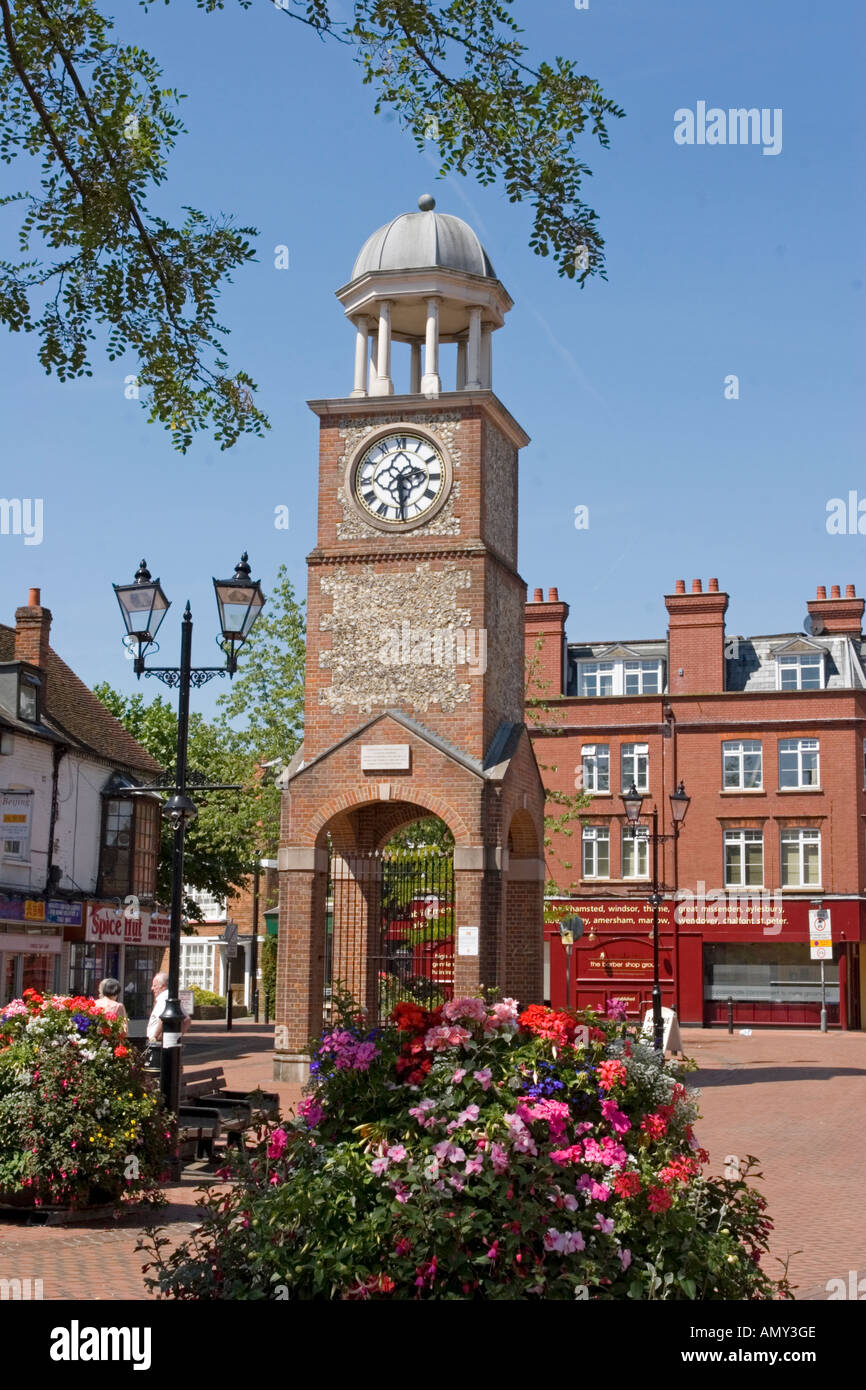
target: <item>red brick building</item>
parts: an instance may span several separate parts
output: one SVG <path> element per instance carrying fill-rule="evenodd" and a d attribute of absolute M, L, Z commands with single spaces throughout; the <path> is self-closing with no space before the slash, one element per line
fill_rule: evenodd
<path fill-rule="evenodd" d="M 818 588 L 804 631 L 752 637 L 730 636 L 724 628 L 728 597 L 711 578 L 705 590 L 698 579 L 666 596 L 667 638 L 581 642 L 565 635 L 568 604 L 537 589 L 526 609 L 526 642 L 535 694 L 544 701 L 533 742 L 548 788 L 592 796 L 571 835 L 555 834 L 547 854 L 547 872 L 587 926 L 572 955 L 572 1001 L 584 1006 L 623 996 L 634 1014 L 649 1008 L 652 979 L 649 816 L 654 805 L 659 813 L 660 944 L 663 1000 L 685 1024 L 718 1024 L 726 1019 L 731 997 L 736 1024 L 819 1025 L 821 964 L 810 959 L 809 913 L 819 906 L 829 910 L 834 949 L 824 968 L 829 1026 L 862 1029 L 866 968 L 862 946 L 866 908 L 866 645 L 861 633 L 864 604 L 853 588 Z M 552 923 L 546 927 L 546 996 L 559 1003 L 565 997 L 565 953 Z M 682 780 L 691 800 L 679 837 L 674 839 L 669 797 Z M 644 796 L 640 827 L 629 827 L 620 795 L 634 782 Z"/>

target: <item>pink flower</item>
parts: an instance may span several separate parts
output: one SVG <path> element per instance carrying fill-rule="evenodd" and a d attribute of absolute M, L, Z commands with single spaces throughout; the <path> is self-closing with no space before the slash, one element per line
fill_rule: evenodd
<path fill-rule="evenodd" d="M 323 1108 L 317 1099 L 311 1096 L 303 1098 L 300 1102 L 297 1108 L 298 1115 L 302 1117 L 306 1122 L 309 1128 L 315 1128 L 321 1121 L 324 1116 L 324 1112 Z"/>
<path fill-rule="evenodd" d="M 407 1151 L 401 1143 L 387 1148 L 387 1157 L 393 1162 L 400 1162 L 406 1158 Z"/>
<path fill-rule="evenodd" d="M 607 1000 L 607 1017 L 616 1021 L 625 1021 L 627 1014 L 627 1005 L 626 1001 L 618 998 L 611 998 Z"/>
<path fill-rule="evenodd" d="M 538 1102 L 529 1109 L 529 1116 L 533 1119 L 546 1120 L 549 1125 L 550 1138 L 556 1139 L 565 1133 L 567 1122 L 570 1116 L 569 1106 L 564 1102 L 547 1099 Z"/>
<path fill-rule="evenodd" d="M 465 1150 L 447 1140 L 444 1140 L 434 1146 L 433 1152 L 437 1159 L 441 1162 L 447 1161 L 453 1163 L 463 1162 L 466 1157 Z"/>
<path fill-rule="evenodd" d="M 380 1176 L 386 1172 L 390 1164 L 389 1158 L 383 1154 L 373 1159 L 371 1166 L 371 1170 L 375 1176 Z"/>
<path fill-rule="evenodd" d="M 555 1228 L 549 1228 L 544 1237 L 545 1248 L 549 1251 L 555 1251 L 559 1253 L 570 1254 L 585 1250 L 585 1241 L 580 1231 L 566 1232 L 560 1232 Z"/>
<path fill-rule="evenodd" d="M 485 1068 L 473 1072 L 473 1078 L 481 1085 L 482 1090 L 486 1092 L 489 1088 L 492 1080 L 492 1074 L 490 1068 Z"/>
<path fill-rule="evenodd" d="M 493 1005 L 486 1017 L 484 1023 L 484 1032 L 503 1031 L 516 1029 L 518 1013 L 518 1001 L 511 998 L 507 998 Z"/>
<path fill-rule="evenodd" d="M 597 1182 L 590 1174 L 584 1173 L 580 1178 L 577 1185 L 580 1190 L 587 1192 L 591 1200 L 598 1201 L 604 1201 L 608 1199 L 610 1195 L 610 1189 L 606 1184 Z"/>
<path fill-rule="evenodd" d="M 504 1147 L 495 1142 L 490 1145 L 490 1151 L 491 1163 L 495 1174 L 502 1174 L 507 1171 L 508 1165 L 508 1156 Z"/>
<path fill-rule="evenodd" d="M 596 1219 L 595 1228 L 603 1234 L 612 1234 L 614 1227 L 614 1220 L 611 1218 L 605 1218 L 599 1214 Z"/>
<path fill-rule="evenodd" d="M 451 1080 L 452 1084 L 460 1084 L 466 1075 L 467 1074 L 466 1069 L 459 1068 L 454 1071 Z"/>
<path fill-rule="evenodd" d="M 466 1029 L 456 1025 L 451 1026 L 439 1025 L 427 1031 L 424 1040 L 424 1046 L 430 1051 L 442 1051 L 448 1048 L 457 1047 L 470 1040 L 471 1035 Z"/>
<path fill-rule="evenodd" d="M 582 1156 L 582 1145 L 579 1142 L 566 1148 L 550 1152 L 549 1156 L 552 1162 L 560 1166 L 579 1161 Z"/>
<path fill-rule="evenodd" d="M 621 1111 L 614 1101 L 608 1099 L 601 1102 L 601 1110 L 603 1118 L 610 1124 L 615 1133 L 619 1134 L 627 1132 L 631 1127 L 631 1122 L 622 1110 Z"/>
<path fill-rule="evenodd" d="M 623 1270 L 627 1270 L 631 1264 L 632 1258 L 631 1251 L 628 1249 L 620 1249 L 619 1256 Z"/>
<path fill-rule="evenodd" d="M 472 1103 L 465 1107 L 459 1114 L 457 1118 L 457 1126 L 459 1127 L 468 1122 L 474 1122 L 479 1117 L 479 1108 L 477 1104 Z"/>
<path fill-rule="evenodd" d="M 271 1134 L 267 1152 L 268 1157 L 272 1159 L 279 1159 L 281 1156 L 288 1142 L 288 1137 L 286 1133 L 282 1128 L 278 1128 Z"/>
<path fill-rule="evenodd" d="M 443 1018 L 450 1022 L 462 1019 L 480 1022 L 486 1018 L 487 1008 L 483 999 L 471 997 L 448 1001 L 443 1008 Z"/>
<path fill-rule="evenodd" d="M 468 1176 L 481 1172 L 483 1168 L 483 1160 L 477 1157 L 468 1159 L 463 1173 Z"/>

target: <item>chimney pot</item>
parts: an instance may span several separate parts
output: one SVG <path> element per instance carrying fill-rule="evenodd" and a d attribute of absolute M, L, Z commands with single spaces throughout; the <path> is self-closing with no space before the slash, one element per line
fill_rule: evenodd
<path fill-rule="evenodd" d="M 693 594 L 702 593 L 702 581 L 699 579 L 693 579 L 692 582 L 691 590 Z"/>
<path fill-rule="evenodd" d="M 550 587 L 548 594 L 548 602 L 558 602 L 559 598 L 558 593 L 558 587 Z"/>
<path fill-rule="evenodd" d="M 846 598 L 852 598 L 856 597 L 855 586 L 854 584 L 847 584 L 846 587 Z"/>
<path fill-rule="evenodd" d="M 821 600 L 826 598 L 826 587 L 823 585 L 818 585 L 816 592 L 816 599 Z"/>
<path fill-rule="evenodd" d="M 708 584 L 708 592 L 719 592 L 719 583 L 717 578 L 710 578 Z"/>
<path fill-rule="evenodd" d="M 678 594 L 685 594 L 686 590 L 685 585 L 685 581 L 681 579 L 677 579 L 675 587 L 675 592 Z"/>
<path fill-rule="evenodd" d="M 28 592 L 28 607 L 39 607 L 41 600 L 41 593 L 40 589 L 31 587 Z"/>
<path fill-rule="evenodd" d="M 533 592 L 533 602 L 543 602 L 543 589 L 539 588 L 535 588 Z"/>
<path fill-rule="evenodd" d="M 840 586 L 837 584 L 831 587 L 831 599 L 837 599 L 841 597 Z"/>

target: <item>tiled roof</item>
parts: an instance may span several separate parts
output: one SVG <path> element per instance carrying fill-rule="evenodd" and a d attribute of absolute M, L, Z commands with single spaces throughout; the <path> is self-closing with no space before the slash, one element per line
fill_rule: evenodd
<path fill-rule="evenodd" d="M 158 764 L 53 650 L 49 648 L 46 676 L 46 695 L 42 718 L 49 728 L 103 758 L 115 766 L 153 775 L 162 770 Z M 0 662 L 15 661 L 15 630 L 0 623 Z"/>

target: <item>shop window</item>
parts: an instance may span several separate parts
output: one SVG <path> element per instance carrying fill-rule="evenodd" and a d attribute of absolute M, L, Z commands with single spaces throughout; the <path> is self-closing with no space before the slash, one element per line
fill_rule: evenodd
<path fill-rule="evenodd" d="M 821 982 L 821 963 L 810 960 L 801 943 L 717 943 L 704 945 L 704 991 L 706 1000 L 725 1002 L 730 995 L 737 1002 L 777 1004 L 820 1004 Z M 838 962 L 829 959 L 825 964 L 827 1003 L 832 1005 L 838 1004 Z"/>
<path fill-rule="evenodd" d="M 627 793 L 633 785 L 640 792 L 649 792 L 648 760 L 649 756 L 648 743 L 628 743 L 621 746 L 621 776 L 622 792 Z"/>
<path fill-rule="evenodd" d="M 724 831 L 725 883 L 726 887 L 761 887 L 763 883 L 763 836 L 761 830 L 736 829 Z"/>
<path fill-rule="evenodd" d="M 821 854 L 820 831 L 816 829 L 798 828 L 786 828 L 781 831 L 781 852 L 782 888 L 812 887 L 819 885 L 821 880 Z"/>
<path fill-rule="evenodd" d="M 582 833 L 583 873 L 584 878 L 606 879 L 610 877 L 610 835 L 608 827 L 585 826 Z"/>
<path fill-rule="evenodd" d="M 762 743 L 757 740 L 739 740 L 722 743 L 723 765 L 723 789 L 728 790 L 762 790 Z"/>
<path fill-rule="evenodd" d="M 582 746 L 582 791 L 594 793 L 608 793 L 610 789 L 610 747 L 607 743 Z"/>
<path fill-rule="evenodd" d="M 819 741 L 814 739 L 779 740 L 779 788 L 803 788 L 819 786 Z"/>

